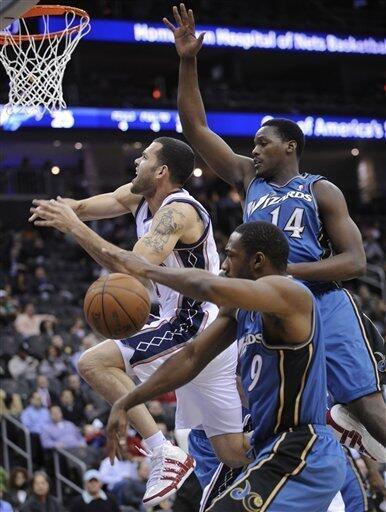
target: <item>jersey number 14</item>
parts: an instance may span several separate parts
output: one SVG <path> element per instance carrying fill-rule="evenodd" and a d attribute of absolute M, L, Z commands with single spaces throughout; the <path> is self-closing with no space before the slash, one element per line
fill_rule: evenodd
<path fill-rule="evenodd" d="M 302 224 L 304 212 L 304 208 L 295 208 L 287 221 L 283 230 L 286 232 L 290 232 L 290 236 L 293 238 L 302 238 L 302 234 L 305 228 Z M 277 226 L 279 225 L 279 220 L 281 205 L 273 210 L 270 214 L 272 217 L 272 223 Z"/>

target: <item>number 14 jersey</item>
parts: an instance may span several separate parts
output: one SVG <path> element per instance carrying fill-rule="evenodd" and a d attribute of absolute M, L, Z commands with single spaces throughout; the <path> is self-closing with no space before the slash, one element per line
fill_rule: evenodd
<path fill-rule="evenodd" d="M 259 177 L 254 178 L 247 189 L 244 211 L 244 222 L 261 221 L 271 222 L 279 227 L 287 237 L 290 246 L 289 263 L 314 262 L 329 257 L 331 253 L 331 244 L 324 230 L 323 225 L 319 217 L 318 208 L 313 191 L 313 187 L 316 182 L 326 178 L 322 176 L 303 173 L 296 176 L 282 186 L 270 183 Z M 313 288 L 312 283 L 306 283 L 309 287 Z"/>

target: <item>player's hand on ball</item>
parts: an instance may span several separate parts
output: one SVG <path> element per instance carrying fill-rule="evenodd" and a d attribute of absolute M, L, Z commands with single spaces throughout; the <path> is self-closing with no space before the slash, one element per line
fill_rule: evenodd
<path fill-rule="evenodd" d="M 30 220 L 33 221 L 35 226 L 46 227 L 53 227 L 64 233 L 70 232 L 79 223 L 79 219 L 67 202 L 60 197 L 55 200 L 33 200 L 36 207 Z"/>
<path fill-rule="evenodd" d="M 137 255 L 130 251 L 122 250 L 115 251 L 109 248 L 103 248 L 102 251 L 104 255 L 109 257 L 111 263 L 114 263 L 114 266 L 119 263 L 120 272 L 127 273 L 139 277 L 145 277 L 145 270 L 150 264 L 142 257 Z"/>
<path fill-rule="evenodd" d="M 197 38 L 195 34 L 195 22 L 193 12 L 190 8 L 187 12 L 185 5 L 181 2 L 179 10 L 177 6 L 173 6 L 173 13 L 177 26 L 174 26 L 167 18 L 163 18 L 164 24 L 173 32 L 175 39 L 175 43 L 177 52 L 181 58 L 195 57 L 200 50 L 202 46 L 205 33 L 201 33 Z"/>
<path fill-rule="evenodd" d="M 127 413 L 119 403 L 119 399 L 113 406 L 111 410 L 106 430 L 107 434 L 107 442 L 108 456 L 113 466 L 115 457 L 122 458 L 122 454 L 127 450 Z"/>

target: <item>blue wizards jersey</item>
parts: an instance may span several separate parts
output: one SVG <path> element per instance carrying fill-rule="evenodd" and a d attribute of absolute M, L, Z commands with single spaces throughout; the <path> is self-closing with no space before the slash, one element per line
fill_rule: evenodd
<path fill-rule="evenodd" d="M 321 332 L 321 325 L 319 313 L 314 300 L 312 333 L 308 341 L 300 345 L 284 345 L 274 344 L 270 339 L 270 344 L 264 340 L 262 320 L 260 313 L 242 310 L 238 311 L 237 319 L 238 323 L 237 337 L 239 349 L 240 373 L 244 391 L 249 403 L 254 431 L 252 442 L 257 447 L 267 439 L 289 429 L 308 424 L 325 425 L 326 409 L 326 367 L 324 347 Z"/>
<path fill-rule="evenodd" d="M 318 208 L 313 193 L 313 184 L 325 177 L 303 173 L 291 179 L 287 184 L 280 186 L 270 183 L 259 177 L 253 179 L 247 190 L 244 209 L 244 222 L 261 221 L 271 222 L 279 227 L 286 236 L 290 246 L 289 263 L 314 262 L 331 256 L 331 245 L 324 230 L 318 214 Z M 312 283 L 305 283 L 313 288 Z"/>

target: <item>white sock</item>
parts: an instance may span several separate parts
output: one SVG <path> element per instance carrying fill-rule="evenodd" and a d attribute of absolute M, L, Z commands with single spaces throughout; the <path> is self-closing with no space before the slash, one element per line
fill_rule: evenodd
<path fill-rule="evenodd" d="M 159 430 L 159 431 L 148 438 L 144 439 L 144 441 L 149 449 L 153 450 L 158 447 L 165 443 L 167 441 L 161 430 Z"/>

